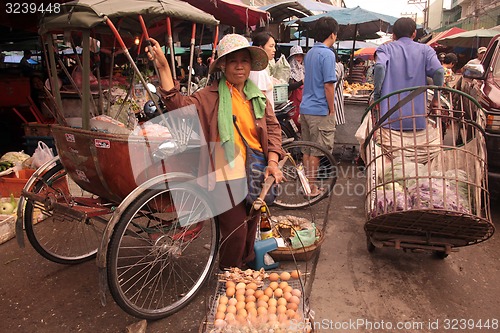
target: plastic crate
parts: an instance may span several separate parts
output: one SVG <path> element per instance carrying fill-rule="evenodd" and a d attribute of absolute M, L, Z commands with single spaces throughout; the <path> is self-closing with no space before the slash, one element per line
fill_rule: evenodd
<path fill-rule="evenodd" d="M 288 84 L 276 84 L 278 85 L 274 85 L 273 91 L 273 95 L 274 103 L 282 103 L 287 101 L 288 99 Z"/>
<path fill-rule="evenodd" d="M 34 169 L 23 169 L 18 172 L 19 176 L 18 178 L 14 172 L 8 175 L 0 177 L 0 195 L 4 197 L 8 197 L 11 193 L 16 197 L 20 197 L 21 192 L 25 185 L 28 180 L 34 172 Z"/>

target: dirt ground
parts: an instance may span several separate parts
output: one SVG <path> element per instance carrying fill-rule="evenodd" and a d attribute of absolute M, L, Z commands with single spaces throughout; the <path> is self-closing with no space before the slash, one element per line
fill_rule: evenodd
<path fill-rule="evenodd" d="M 374 332 L 387 333 L 414 332 L 418 333 L 469 332 L 499 332 L 500 308 L 500 236 L 496 234 L 486 242 L 461 249 L 444 260 L 438 259 L 427 253 L 414 253 L 388 248 L 379 249 L 370 254 L 366 247 L 363 184 L 367 181 L 352 162 L 355 153 L 350 150 L 357 143 L 352 139 L 357 123 L 353 121 L 350 126 L 339 129 L 339 144 L 337 157 L 343 161 L 338 183 L 343 190 L 333 194 L 325 231 L 326 235 L 319 257 L 300 263 L 300 270 L 310 272 L 306 290 L 311 308 L 315 313 L 315 332 L 358 333 Z M 28 242 L 25 248 L 19 248 L 14 238 L 0 246 L 0 332 L 31 333 L 88 333 L 103 332 L 118 333 L 127 332 L 126 327 L 140 320 L 128 315 L 118 307 L 108 292 L 106 304 L 101 306 L 97 266 L 94 261 L 74 266 L 65 266 L 49 262 L 36 253 Z M 213 278 L 193 302 L 176 314 L 164 319 L 148 323 L 146 333 L 182 332 L 197 332 L 206 318 L 208 307 L 216 289 L 217 280 Z M 318 205 L 294 213 L 312 218 L 321 225 L 329 201 L 325 200 Z M 500 229 L 500 200 L 492 203 L 492 217 L 496 227 Z M 348 117 L 358 119 L 363 107 L 347 109 Z M 291 269 L 294 263 L 282 261 L 280 269 Z M 273 214 L 287 213 L 275 210 Z M 406 326 L 397 328 L 398 323 Z"/>

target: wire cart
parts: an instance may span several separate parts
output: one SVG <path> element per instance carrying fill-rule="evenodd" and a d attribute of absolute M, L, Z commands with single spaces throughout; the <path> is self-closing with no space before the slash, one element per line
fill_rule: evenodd
<path fill-rule="evenodd" d="M 393 247 L 397 249 L 431 251 L 441 258 L 445 258 L 457 248 L 482 242 L 493 236 L 494 228 L 490 216 L 485 135 L 483 128 L 485 121 L 483 114 L 472 116 L 464 112 L 466 103 L 474 103 L 481 109 L 476 100 L 461 92 L 446 87 L 424 86 L 397 91 L 381 98 L 368 107 L 361 129 L 365 134 L 365 140 L 361 148 L 366 164 L 367 183 L 365 207 L 367 220 L 364 227 L 366 234 L 368 251 L 373 252 L 376 248 Z"/>

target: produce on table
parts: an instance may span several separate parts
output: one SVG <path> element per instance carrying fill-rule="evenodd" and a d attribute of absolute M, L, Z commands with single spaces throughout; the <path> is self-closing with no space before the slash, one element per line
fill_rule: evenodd
<path fill-rule="evenodd" d="M 16 165 L 21 165 L 26 159 L 30 158 L 30 155 L 25 154 L 22 150 L 21 152 L 9 152 L 4 154 L 0 159 L 1 162 L 10 162 Z"/>
<path fill-rule="evenodd" d="M 15 213 L 15 211 L 17 207 L 17 203 L 15 199 L 13 194 L 11 194 L 10 197 L 10 202 L 6 201 L 4 202 L 0 202 L 0 214 L 7 214 L 7 215 Z"/>

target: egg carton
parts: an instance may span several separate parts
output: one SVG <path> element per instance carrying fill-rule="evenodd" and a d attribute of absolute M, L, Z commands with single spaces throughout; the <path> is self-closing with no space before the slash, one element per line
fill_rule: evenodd
<path fill-rule="evenodd" d="M 247 332 L 255 332 L 250 330 L 251 326 L 249 322 L 248 327 L 241 327 L 238 329 L 219 329 L 214 326 L 215 318 L 218 302 L 220 297 L 226 294 L 226 280 L 219 280 L 214 295 L 209 298 L 210 306 L 206 318 L 206 322 L 201 325 L 204 329 L 200 330 L 200 333 L 241 333 Z M 287 332 L 299 333 L 306 332 L 310 332 L 308 323 L 310 322 L 309 317 L 310 310 L 308 304 L 305 300 L 303 286 L 299 279 L 291 279 L 286 281 L 292 288 L 301 290 L 302 294 L 300 298 L 300 303 L 297 311 L 303 319 L 300 323 L 296 325 L 299 328 L 296 330 L 287 330 Z M 272 282 L 266 279 L 263 285 L 256 289 L 265 290 L 270 284 Z M 264 330 L 259 330 L 258 333 L 268 333 L 268 329 Z M 279 274 L 282 272 L 276 271 L 274 272 Z M 267 273 L 273 273 L 273 271 L 268 271 Z"/>

